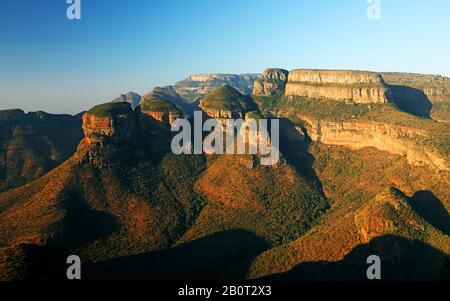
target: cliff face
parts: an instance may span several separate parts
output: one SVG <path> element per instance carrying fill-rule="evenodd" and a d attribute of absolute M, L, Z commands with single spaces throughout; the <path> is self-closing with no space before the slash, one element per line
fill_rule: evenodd
<path fill-rule="evenodd" d="M 288 78 L 289 71 L 281 69 L 271 68 L 273 69 L 266 69 L 263 74 L 261 79 L 257 79 L 254 84 L 253 94 L 257 96 L 269 96 L 274 95 L 280 92 L 284 91 Z"/>
<path fill-rule="evenodd" d="M 76 157 L 80 164 L 85 163 L 89 163 L 101 167 L 108 167 L 111 162 L 116 157 L 124 158 L 129 156 L 134 157 L 139 156 L 139 148 L 135 147 L 139 133 L 139 129 L 136 116 L 129 103 L 115 103 L 114 108 L 115 112 L 110 114 L 105 114 L 89 111 L 83 115 L 83 122 L 82 127 L 85 137 L 78 146 Z"/>
<path fill-rule="evenodd" d="M 129 113 L 112 116 L 101 117 L 87 113 L 83 115 L 83 122 L 82 126 L 85 137 L 88 143 L 107 143 L 111 142 L 116 143 L 124 143 L 132 141 L 136 138 L 137 130 L 137 126 L 135 118 L 131 109 Z"/>
<path fill-rule="evenodd" d="M 354 71 L 316 70 L 294 70 L 289 73 L 288 82 L 286 86 L 286 96 L 296 96 L 317 99 L 344 100 L 359 103 L 386 103 L 389 101 L 390 91 L 379 74 L 370 72 Z"/>
<path fill-rule="evenodd" d="M 450 78 L 445 77 L 437 75 L 429 75 L 406 73 L 381 73 L 382 76 L 386 83 L 391 85 L 402 86 L 413 88 L 421 91 L 433 102 L 439 102 L 444 101 L 450 99 Z"/>
<path fill-rule="evenodd" d="M 414 142 L 416 137 L 426 137 L 426 132 L 399 126 L 370 121 L 349 121 L 341 122 L 321 120 L 316 120 L 306 116 L 301 117 L 307 124 L 307 130 L 312 140 L 329 145 L 341 146 L 356 150 L 368 147 L 373 147 L 379 150 L 398 155 L 405 156 L 410 164 L 419 166 L 426 165 L 434 169 L 444 171 L 449 171 L 448 159 L 434 150 L 425 147 Z"/>
<path fill-rule="evenodd" d="M 396 103 L 399 107 L 415 114 L 421 115 L 430 116 L 435 120 L 441 122 L 450 122 L 450 78 L 436 75 L 429 75 L 405 73 L 381 73 L 387 84 L 391 85 L 391 88 L 394 94 L 394 98 L 399 101 Z"/>

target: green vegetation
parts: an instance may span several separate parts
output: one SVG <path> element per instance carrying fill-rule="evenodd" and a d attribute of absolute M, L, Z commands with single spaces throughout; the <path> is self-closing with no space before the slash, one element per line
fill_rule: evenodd
<path fill-rule="evenodd" d="M 126 114 L 132 112 L 132 111 L 131 107 L 129 103 L 121 102 L 108 102 L 110 103 L 106 103 L 95 106 L 88 111 L 87 113 L 95 116 L 102 117 L 109 117 L 120 114 Z"/>
<path fill-rule="evenodd" d="M 159 112 L 163 113 L 182 114 L 182 112 L 178 107 L 173 104 L 169 102 L 153 96 L 154 97 L 144 97 L 142 101 L 140 106 L 142 111 L 145 112 Z"/>
<path fill-rule="evenodd" d="M 201 104 L 202 109 L 207 110 L 207 109 L 245 113 L 256 109 L 256 106 L 253 102 L 250 96 L 245 96 L 231 86 L 224 86 L 215 90 L 204 98 L 202 99 Z"/>
<path fill-rule="evenodd" d="M 445 123 L 438 123 L 428 118 L 416 116 L 402 111 L 394 104 L 361 104 L 350 102 L 326 100 L 302 98 L 303 97 L 288 97 L 281 95 L 276 95 L 269 97 L 259 97 L 253 96 L 253 98 L 260 107 L 262 112 L 276 116 L 288 118 L 296 123 L 303 124 L 302 116 L 308 116 L 312 118 L 320 120 L 341 121 L 376 122 L 384 123 L 395 126 L 399 126 L 423 132 L 426 132 L 426 136 L 418 135 L 414 137 L 404 137 L 404 139 L 411 139 L 421 146 L 426 146 L 434 148 L 444 155 L 448 155 L 450 146 L 450 125 Z"/>
<path fill-rule="evenodd" d="M 293 167 L 288 165 L 276 169 L 269 167 L 260 166 L 252 169 L 248 169 L 247 161 L 252 160 L 251 156 L 221 156 L 209 161 L 208 168 L 202 176 L 196 183 L 196 190 L 209 200 L 196 222 L 184 237 L 183 241 L 193 240 L 199 237 L 222 231 L 234 229 L 243 229 L 254 233 L 272 245 L 278 245 L 296 239 L 308 230 L 312 224 L 328 207 L 328 202 L 307 180 L 297 173 Z"/>

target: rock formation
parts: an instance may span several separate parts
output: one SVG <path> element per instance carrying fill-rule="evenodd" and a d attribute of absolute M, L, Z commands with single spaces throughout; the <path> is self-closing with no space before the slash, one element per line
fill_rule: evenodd
<path fill-rule="evenodd" d="M 133 109 L 137 107 L 140 103 L 141 101 L 141 97 L 139 94 L 132 92 L 130 92 L 126 94 L 121 94 L 120 96 L 113 100 L 113 102 L 125 102 L 130 103 L 130 104 Z"/>
<path fill-rule="evenodd" d="M 257 108 L 249 96 L 242 95 L 241 93 L 234 88 L 230 86 L 224 86 L 219 88 L 218 88 L 201 100 L 199 107 L 210 117 L 219 119 L 244 118 L 247 112 L 255 111 Z"/>
<path fill-rule="evenodd" d="M 405 73 L 382 73 L 384 80 L 390 85 L 395 103 L 402 109 L 411 113 L 428 117 L 430 116 L 435 120 L 441 122 L 450 122 L 450 78 L 437 75 L 429 75 Z"/>
<path fill-rule="evenodd" d="M 175 119 L 183 117 L 183 113 L 176 105 L 161 98 L 162 97 L 161 93 L 156 93 L 155 91 L 145 96 L 142 99 L 140 107 L 140 111 L 155 120 L 165 125 L 170 126 Z"/>
<path fill-rule="evenodd" d="M 430 75 L 407 73 L 399 73 L 394 72 L 390 73 L 380 73 L 387 84 L 391 85 L 408 87 L 420 90 L 433 102 L 438 102 L 450 99 L 450 78 L 437 75 Z"/>
<path fill-rule="evenodd" d="M 313 141 L 317 141 L 326 144 L 346 147 L 355 150 L 357 150 L 368 147 L 373 147 L 379 150 L 398 155 L 406 156 L 409 163 L 413 165 L 426 165 L 436 170 L 449 171 L 448 160 L 445 156 L 432 149 L 416 143 L 414 139 L 418 137 L 427 138 L 427 132 L 404 127 L 372 121 L 346 121 L 342 122 L 326 120 L 316 120 L 310 117 L 302 116 L 301 118 L 306 122 L 309 135 Z"/>
<path fill-rule="evenodd" d="M 286 70 L 273 68 L 271 69 L 266 69 L 263 74 L 261 79 L 257 79 L 254 84 L 253 94 L 257 96 L 270 96 L 284 91 L 288 78 L 289 72 Z"/>
<path fill-rule="evenodd" d="M 83 115 L 83 122 L 82 126 L 85 137 L 78 147 L 77 155 L 79 163 L 90 163 L 102 167 L 108 167 L 112 158 L 119 157 L 134 157 L 138 156 L 139 148 L 134 147 L 137 142 L 139 133 L 139 129 L 136 116 L 129 103 L 121 102 L 123 103 L 109 103 L 96 106 Z"/>
<path fill-rule="evenodd" d="M 286 96 L 296 96 L 317 99 L 324 99 L 350 101 L 357 103 L 386 103 L 389 101 L 390 91 L 379 74 L 371 72 L 355 71 L 319 70 L 307 70 L 302 69 L 289 72 L 288 82 L 286 86 Z"/>

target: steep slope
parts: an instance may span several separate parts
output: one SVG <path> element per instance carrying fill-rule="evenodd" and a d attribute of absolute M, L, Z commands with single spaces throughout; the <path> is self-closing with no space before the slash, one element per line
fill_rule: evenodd
<path fill-rule="evenodd" d="M 262 238 L 271 245 L 278 244 L 294 239 L 304 233 L 317 218 L 329 206 L 319 190 L 302 174 L 297 171 L 289 162 L 282 158 L 279 163 L 272 166 L 259 166 L 259 155 L 236 155 L 208 156 L 208 167 L 196 184 L 196 191 L 209 200 L 196 222 L 181 241 L 187 241 L 218 232 L 236 229 L 250 231 Z M 221 120 L 225 118 L 245 118 L 255 116 L 262 117 L 257 110 L 256 104 L 252 102 L 251 98 L 243 95 L 228 85 L 215 90 L 202 100 L 200 106 L 207 116 Z"/>
<path fill-rule="evenodd" d="M 364 275 L 351 275 L 350 270 L 365 271 L 364 266 L 356 268 L 351 266 L 356 259 L 359 263 L 366 261 L 361 256 L 368 256 L 376 253 L 387 259 L 396 254 L 423 254 L 427 258 L 422 265 L 405 255 L 404 262 L 398 258 L 393 260 L 400 268 L 390 270 L 391 276 L 395 274 L 398 279 L 409 279 L 408 272 L 401 273 L 402 266 L 411 266 L 424 268 L 422 278 L 437 279 L 439 275 L 441 261 L 433 257 L 441 258 L 450 253 L 448 232 L 441 232 L 447 230 L 428 217 L 447 215 L 450 208 L 450 192 L 448 188 L 448 174 L 437 174 L 427 169 L 408 166 L 405 159 L 372 149 L 353 151 L 347 149 L 314 144 L 310 149 L 315 158 L 314 168 L 323 185 L 324 191 L 333 203 L 331 208 L 310 231 L 296 241 L 270 250 L 258 257 L 249 272 L 252 278 L 283 273 L 289 279 L 345 279 L 349 277 L 353 279 L 363 279 Z M 434 202 L 442 203 L 446 208 L 432 215 L 425 215 L 420 211 L 416 211 L 417 206 L 413 205 L 413 200 L 421 197 L 420 191 L 428 191 L 431 195 L 435 194 L 432 207 L 439 208 Z M 392 184 L 398 187 L 412 197 L 407 197 L 395 189 L 391 189 Z M 414 278 L 420 279 L 420 272 L 416 272 Z M 295 272 L 294 267 L 298 267 L 299 271 Z M 399 238 L 388 238 L 393 235 Z M 426 269 L 428 259 L 430 263 Z M 424 253 L 420 253 L 421 247 Z M 430 251 L 433 256 L 429 257 Z"/>
<path fill-rule="evenodd" d="M 168 86 L 166 87 L 158 87 L 153 89 L 150 93 L 146 95 L 146 98 L 154 98 L 166 101 L 171 103 L 182 110 L 187 116 L 192 116 L 194 111 L 198 109 L 199 101 L 190 102 L 179 95 L 175 90 L 173 86 Z"/>
<path fill-rule="evenodd" d="M 404 73 L 382 73 L 382 76 L 387 84 L 391 85 L 394 94 L 399 100 L 398 104 L 402 107 L 419 114 L 424 115 L 430 115 L 434 120 L 442 122 L 450 122 L 450 116 L 449 108 L 450 104 L 450 78 L 437 75 L 431 75 Z"/>
<path fill-rule="evenodd" d="M 132 92 L 130 92 L 126 94 L 122 94 L 112 101 L 113 102 L 125 102 L 130 104 L 133 109 L 137 107 L 140 103 L 141 101 L 141 97 L 139 94 Z"/>
<path fill-rule="evenodd" d="M 393 104 L 361 104 L 347 103 L 328 100 L 315 100 L 306 98 L 285 96 L 261 97 L 253 96 L 263 112 L 271 114 L 280 118 L 287 118 L 297 125 L 306 129 L 312 139 L 329 145 L 343 146 L 353 149 L 359 149 L 367 147 L 372 147 L 394 154 L 405 156 L 412 165 L 426 165 L 441 171 L 449 171 L 448 165 L 450 130 L 449 125 L 445 123 L 439 123 L 432 120 L 415 116 L 401 111 Z"/>
<path fill-rule="evenodd" d="M 31 112 L 26 114 L 21 110 L 8 110 L 4 111 L 0 111 L 0 192 L 15 187 L 22 185 L 41 176 L 64 161 L 76 150 L 76 147 L 82 137 L 81 126 L 81 116 L 59 115 L 54 115 L 41 112 Z"/>
<path fill-rule="evenodd" d="M 262 79 L 257 79 L 254 84 L 253 94 L 257 96 L 269 96 L 274 95 L 283 91 L 284 91 L 288 78 L 289 73 L 287 70 L 275 68 L 265 69 L 261 78 Z"/>
<path fill-rule="evenodd" d="M 143 97 L 140 107 L 140 111 L 147 115 L 153 119 L 164 124 L 171 125 L 173 121 L 177 118 L 183 117 L 183 113 L 182 110 L 172 103 L 165 99 L 163 95 L 151 93 Z"/>
<path fill-rule="evenodd" d="M 380 74 L 371 72 L 336 70 L 310 70 L 300 69 L 291 71 L 289 74 L 285 95 L 303 97 L 314 99 L 326 99 L 344 101 L 351 101 L 357 103 L 388 103 L 391 95 L 390 89 L 385 84 Z"/>
<path fill-rule="evenodd" d="M 22 244 L 35 244 L 46 247 L 59 246 L 81 255 L 87 262 L 92 261 L 170 247 L 192 224 L 204 202 L 194 191 L 194 182 L 204 168 L 203 156 L 175 156 L 167 152 L 167 143 L 159 143 L 170 139 L 163 127 L 155 122 L 145 123 L 140 121 L 150 118 L 138 111 L 133 112 L 127 103 L 110 103 L 93 108 L 83 116 L 83 128 L 86 136 L 80 144 L 76 153 L 66 162 L 43 177 L 27 185 L 0 195 L 0 245 L 4 247 L 12 247 Z"/>
<path fill-rule="evenodd" d="M 239 91 L 230 86 L 224 86 L 216 89 L 201 100 L 199 107 L 209 116 L 212 118 L 243 118 L 247 112 L 249 112 L 257 110 L 257 106 L 249 96 L 242 95 Z"/>

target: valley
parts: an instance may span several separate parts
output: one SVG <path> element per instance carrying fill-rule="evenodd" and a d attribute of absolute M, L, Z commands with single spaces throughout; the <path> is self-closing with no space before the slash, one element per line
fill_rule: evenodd
<path fill-rule="evenodd" d="M 450 101 L 447 78 L 423 75 L 337 70 L 285 70 L 271 67 L 260 75 L 195 75 L 170 87 L 157 88 L 141 97 L 131 93 L 89 109 L 81 116 L 56 116 L 18 111 L 1 111 L 3 157 L 0 203 L 0 280 L 59 279 L 64 275 L 64 263 L 57 260 L 68 254 L 78 254 L 86 265 L 85 278 L 91 280 L 220 280 L 268 279 L 273 280 L 365 280 L 365 258 L 377 253 L 384 263 L 386 280 L 438 280 L 446 277 L 450 253 L 450 193 L 449 148 L 450 129 L 447 106 Z M 171 124 L 178 118 L 192 118 L 194 111 L 201 111 L 203 123 L 212 118 L 222 122 L 230 118 L 264 118 L 280 122 L 280 163 L 267 166 L 260 164 L 261 154 L 221 155 L 172 154 L 171 142 L 176 133 L 171 131 Z"/>

